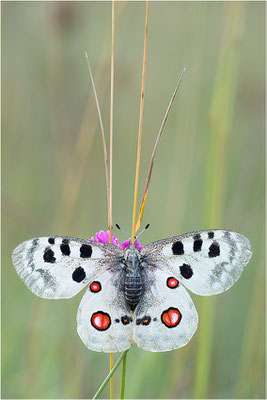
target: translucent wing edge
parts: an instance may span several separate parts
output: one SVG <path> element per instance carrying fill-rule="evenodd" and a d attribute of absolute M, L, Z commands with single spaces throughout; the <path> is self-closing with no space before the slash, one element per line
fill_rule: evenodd
<path fill-rule="evenodd" d="M 176 236 L 172 236 L 172 237 L 152 242 L 144 246 L 141 253 L 146 254 L 150 253 L 151 255 L 156 252 L 157 252 L 159 247 L 161 248 L 165 245 L 177 241 L 187 239 L 192 239 L 196 235 L 200 234 L 203 235 L 207 234 L 207 235 L 211 232 L 215 232 L 223 234 L 225 238 L 229 241 L 234 241 L 234 239 L 229 237 L 229 233 L 236 236 L 236 240 L 240 243 L 241 247 L 241 253 L 240 260 L 244 266 L 247 265 L 253 253 L 251 245 L 249 239 L 243 235 L 235 231 L 219 229 L 210 229 L 208 230 L 203 230 L 193 231 L 183 234 Z"/>

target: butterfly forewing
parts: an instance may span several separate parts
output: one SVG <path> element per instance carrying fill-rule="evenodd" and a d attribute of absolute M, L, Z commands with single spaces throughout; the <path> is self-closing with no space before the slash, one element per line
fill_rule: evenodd
<path fill-rule="evenodd" d="M 96 281 L 92 281 L 86 290 L 79 306 L 77 317 L 77 330 L 79 335 L 84 343 L 90 350 L 106 352 L 114 352 L 123 351 L 129 348 L 133 341 L 133 316 L 129 309 L 126 305 L 123 291 L 121 290 L 121 286 L 123 277 L 121 273 L 120 269 L 112 269 L 100 275 Z"/>
<path fill-rule="evenodd" d="M 15 268 L 20 277 L 31 291 L 40 297 L 54 299 L 65 298 L 69 298 L 78 293 L 81 289 L 98 275 L 117 263 L 118 258 L 124 254 L 118 246 L 64 236 L 54 236 L 37 238 L 26 241 L 19 245 L 13 252 L 12 257 Z"/>
<path fill-rule="evenodd" d="M 137 344 L 137 346 L 145 350 L 156 352 L 169 351 L 186 345 L 193 335 L 197 327 L 198 321 L 198 315 L 190 296 L 178 280 L 171 275 L 147 265 L 145 276 L 145 292 L 143 297 L 137 307 L 135 312 L 134 335 L 134 340 Z"/>
<path fill-rule="evenodd" d="M 200 295 L 211 295 L 223 292 L 230 288 L 237 280 L 240 276 L 244 268 L 251 258 L 252 252 L 249 240 L 241 234 L 234 232 L 221 230 L 197 231 L 151 243 L 143 248 L 142 253 L 147 261 L 149 263 L 160 269 L 172 274 L 178 279 L 189 289 L 193 292 Z"/>

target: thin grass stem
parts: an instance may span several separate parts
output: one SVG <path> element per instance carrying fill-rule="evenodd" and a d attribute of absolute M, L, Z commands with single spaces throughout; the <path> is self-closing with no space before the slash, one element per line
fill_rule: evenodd
<path fill-rule="evenodd" d="M 120 356 L 114 366 L 105 379 L 101 385 L 98 390 L 95 394 L 92 399 L 98 399 L 100 395 L 116 371 L 123 360 L 124 356 L 128 351 L 129 350 L 125 350 Z"/>
<path fill-rule="evenodd" d="M 110 155 L 109 184 L 110 191 L 109 192 L 109 218 L 108 222 L 109 234 L 109 242 L 112 243 L 112 184 L 113 162 L 113 119 L 114 97 L 114 0 L 112 0 L 112 17 L 111 15 L 112 20 L 111 49 L 111 65 L 110 88 Z"/>
<path fill-rule="evenodd" d="M 110 399 L 112 400 L 114 396 L 114 381 L 113 377 L 111 377 L 110 382 Z M 113 353 L 110 353 L 110 370 L 111 372 L 114 366 L 114 360 Z"/>
<path fill-rule="evenodd" d="M 108 217 L 109 219 L 110 207 L 109 203 L 110 199 L 109 176 L 108 165 L 107 149 L 106 145 L 104 129 L 99 103 L 95 85 L 92 72 L 90 65 L 88 56 L 87 52 L 85 52 L 85 56 L 87 61 L 88 69 L 94 93 L 97 108 L 99 119 L 101 130 L 102 141 L 103 145 L 104 161 L 105 168 L 106 182 L 107 199 L 108 209 Z"/>
<path fill-rule="evenodd" d="M 161 124 L 156 140 L 152 154 L 145 188 L 144 193 L 139 211 L 136 224 L 135 227 L 135 234 L 139 229 L 141 224 L 144 208 L 146 201 L 147 198 L 149 185 L 151 178 L 153 166 L 156 154 L 159 144 L 160 139 L 162 135 L 166 122 L 169 112 L 181 83 L 183 77 L 185 72 L 185 68 L 184 68 L 180 77 L 177 85 L 172 96 L 166 111 Z"/>
<path fill-rule="evenodd" d="M 149 0 L 146 0 L 146 11 L 145 28 L 144 49 L 143 58 L 142 77 L 141 92 L 140 109 L 139 120 L 138 139 L 137 150 L 136 171 L 135 178 L 134 199 L 133 206 L 132 227 L 131 242 L 134 243 L 135 227 L 136 213 L 137 203 L 138 185 L 139 179 L 140 159 L 141 149 L 142 127 L 143 116 L 144 94 L 145 83 L 146 61 L 147 47 L 148 25 L 149 4 Z"/>
<path fill-rule="evenodd" d="M 111 66 L 110 89 L 110 168 L 109 173 L 110 171 L 109 182 L 109 190 L 108 211 L 108 219 L 109 239 L 109 243 L 112 243 L 112 185 L 113 163 L 113 125 L 114 103 L 114 21 L 115 5 L 114 0 L 112 0 L 112 7 L 111 17 L 112 21 L 111 26 Z M 110 382 L 110 399 L 113 399 L 114 391 L 114 381 L 112 376 Z M 110 353 L 110 372 L 113 367 L 113 353 Z"/>
<path fill-rule="evenodd" d="M 123 358 L 122 372 L 121 381 L 121 388 L 120 399 L 124 399 L 125 386 L 126 374 L 126 366 L 127 358 L 127 354 L 126 352 Z"/>

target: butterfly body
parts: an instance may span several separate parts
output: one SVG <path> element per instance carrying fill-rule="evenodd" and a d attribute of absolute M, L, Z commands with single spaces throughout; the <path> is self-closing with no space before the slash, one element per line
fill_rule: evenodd
<path fill-rule="evenodd" d="M 200 295 L 211 295 L 221 293 L 229 289 L 239 278 L 245 265 L 249 262 L 252 252 L 249 240 L 239 233 L 222 230 L 192 232 L 148 244 L 140 251 L 132 244 L 124 251 L 116 245 L 62 236 L 56 236 L 31 239 L 19 245 L 14 251 L 12 256 L 14 265 L 18 274 L 32 292 L 43 298 L 54 299 L 71 297 L 87 286 L 79 307 L 77 317 L 77 330 L 84 344 L 93 351 L 113 352 L 126 350 L 135 342 L 139 348 L 150 351 L 167 351 L 186 345 L 196 330 L 198 322 L 198 315 L 192 300 L 186 289 Z"/>
<path fill-rule="evenodd" d="M 143 279 L 144 281 L 143 273 L 142 260 L 140 255 L 140 251 L 133 245 L 131 245 L 125 250 L 124 257 L 125 268 L 124 285 L 124 289 L 125 299 L 130 308 L 131 311 L 134 311 L 136 307 L 142 296 L 144 288 L 144 284 Z"/>

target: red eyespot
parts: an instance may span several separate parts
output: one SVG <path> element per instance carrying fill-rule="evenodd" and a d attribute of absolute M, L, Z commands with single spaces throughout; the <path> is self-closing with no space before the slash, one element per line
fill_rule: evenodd
<path fill-rule="evenodd" d="M 101 331 L 107 330 L 110 327 L 111 323 L 111 319 L 109 315 L 109 314 L 106 313 L 101 311 L 97 311 L 99 312 L 94 313 L 91 318 L 91 323 L 94 328 Z"/>
<path fill-rule="evenodd" d="M 168 278 L 166 283 L 169 288 L 173 289 L 179 286 L 179 282 L 176 278 L 172 277 L 170 277 Z"/>
<path fill-rule="evenodd" d="M 100 282 L 96 281 L 95 281 L 91 283 L 89 287 L 91 291 L 92 292 L 96 293 L 100 291 L 101 291 L 101 286 Z"/>
<path fill-rule="evenodd" d="M 163 323 L 166 327 L 171 328 L 175 327 L 180 323 L 182 316 L 179 310 L 175 308 L 170 307 L 170 308 L 162 312 L 161 319 Z"/>

